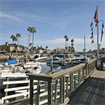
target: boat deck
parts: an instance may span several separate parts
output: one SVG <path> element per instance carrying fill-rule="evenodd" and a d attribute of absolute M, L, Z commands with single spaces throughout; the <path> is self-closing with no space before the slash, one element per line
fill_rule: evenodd
<path fill-rule="evenodd" d="M 104 71 L 102 70 L 98 70 L 94 71 L 94 72 L 82 87 L 76 94 L 69 104 L 72 105 L 105 105 L 105 69 Z"/>

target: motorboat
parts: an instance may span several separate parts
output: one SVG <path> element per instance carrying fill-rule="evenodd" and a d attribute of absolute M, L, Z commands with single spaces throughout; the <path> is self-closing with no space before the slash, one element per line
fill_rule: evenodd
<path fill-rule="evenodd" d="M 4 84 L 3 86 L 3 81 L 6 81 L 7 76 L 8 77 L 12 80 L 16 80 L 14 79 L 19 80 L 21 80 L 26 78 L 26 74 L 28 73 L 37 74 L 41 73 L 42 69 L 42 68 L 39 63 L 33 62 L 26 62 L 28 63 L 24 64 L 24 67 L 20 66 L 17 66 L 15 67 L 11 65 L 7 65 L 6 63 L 6 65 L 0 64 L 0 90 L 5 88 Z"/>
<path fill-rule="evenodd" d="M 19 76 L 22 74 L 27 75 L 25 73 L 21 73 L 20 70 L 18 73 L 15 67 L 11 65 L 4 64 L 0 64 L 0 90 L 5 88 L 4 84 L 3 86 L 3 81 L 6 81 L 6 78 L 9 77 L 10 80 L 13 79 L 13 80 L 18 79 L 20 78 L 15 76 L 15 75 L 19 74 Z M 10 77 L 8 76 L 13 75 L 14 76 Z M 22 78 L 21 77 L 21 79 L 22 79 Z"/>
<path fill-rule="evenodd" d="M 47 63 L 51 63 L 51 59 L 52 59 L 52 63 L 58 63 L 59 64 L 63 62 L 63 59 L 56 56 L 52 58 L 48 58 L 47 61 Z"/>
<path fill-rule="evenodd" d="M 39 54 L 35 54 L 34 58 L 31 60 L 38 62 L 46 62 L 47 61 L 47 57 L 43 56 L 42 56 Z"/>
<path fill-rule="evenodd" d="M 82 57 L 74 57 L 71 61 L 72 65 L 73 64 L 85 63 L 89 61 L 90 59 L 89 58 L 85 56 L 80 56 Z"/>
<path fill-rule="evenodd" d="M 42 68 L 39 62 L 35 62 L 29 61 L 31 62 L 27 62 L 27 63 L 23 65 L 24 70 L 25 68 L 25 73 L 34 73 L 38 74 L 41 73 Z"/>

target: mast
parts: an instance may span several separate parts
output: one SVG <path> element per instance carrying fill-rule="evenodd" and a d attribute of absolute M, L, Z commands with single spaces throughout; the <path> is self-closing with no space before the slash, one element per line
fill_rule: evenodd
<path fill-rule="evenodd" d="M 84 37 L 84 57 L 86 53 L 86 45 L 85 38 L 85 34 Z"/>
<path fill-rule="evenodd" d="M 97 22 L 97 57 L 99 60 L 99 22 Z M 98 5 L 97 7 L 97 21 L 98 19 Z"/>

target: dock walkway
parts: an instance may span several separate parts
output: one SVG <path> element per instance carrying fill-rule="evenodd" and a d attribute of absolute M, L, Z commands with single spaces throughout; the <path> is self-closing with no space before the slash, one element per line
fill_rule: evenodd
<path fill-rule="evenodd" d="M 72 105 L 105 105 L 105 70 L 95 70 L 94 72 L 82 87 L 76 94 L 73 99 L 72 98 L 69 104 Z"/>

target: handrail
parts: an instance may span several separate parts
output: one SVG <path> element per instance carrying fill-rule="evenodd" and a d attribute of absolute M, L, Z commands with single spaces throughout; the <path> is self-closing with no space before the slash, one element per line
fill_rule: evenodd
<path fill-rule="evenodd" d="M 30 74 L 28 75 L 30 80 L 30 90 L 31 88 L 30 95 L 30 104 L 33 105 L 33 82 L 34 78 L 36 80 L 41 80 L 38 82 L 43 81 L 47 81 L 48 85 L 47 84 L 48 90 L 48 103 L 46 103 L 52 105 L 52 104 L 57 101 L 53 101 L 56 100 L 58 92 L 57 94 L 57 91 L 59 87 L 60 89 L 59 93 L 60 97 L 59 96 L 60 100 L 60 103 L 64 103 L 65 101 L 65 99 L 66 101 L 67 99 L 66 104 L 68 103 L 68 98 L 65 98 L 66 95 L 67 97 L 68 91 L 69 88 L 71 93 L 72 92 L 76 89 L 75 88 L 77 87 L 86 79 L 84 78 L 88 78 L 88 77 L 96 67 L 96 59 L 94 59 L 90 61 L 84 64 L 84 63 L 78 65 L 70 68 L 68 68 L 59 72 L 52 74 L 48 75 L 38 74 L 39 75 L 34 74 Z M 77 77 L 76 77 L 75 76 L 74 73 L 77 72 Z M 39 89 L 38 94 L 40 94 L 40 90 Z M 36 101 L 39 102 L 36 104 L 39 104 L 40 101 Z M 53 91 L 53 90 L 55 90 L 54 94 Z M 75 83 L 77 86 L 75 87 Z M 76 83 L 74 82 L 79 81 Z M 75 77 L 76 78 L 76 79 L 75 81 Z M 58 80 L 58 85 L 57 83 Z M 38 98 L 39 100 L 39 95 Z M 66 90 L 66 94 L 65 92 Z M 69 76 L 66 76 L 67 75 Z"/>
<path fill-rule="evenodd" d="M 75 92 L 76 88 L 77 90 L 78 88 L 85 80 L 86 79 L 87 79 L 96 68 L 96 59 L 94 59 L 90 61 L 89 62 L 80 64 L 76 66 L 68 68 L 59 72 L 52 74 L 46 75 L 50 72 L 48 72 L 45 74 L 27 74 L 28 77 L 29 75 L 30 82 L 29 80 L 30 88 L 30 99 L 29 101 L 28 99 L 28 104 L 30 100 L 30 104 L 31 105 L 35 104 L 34 103 L 38 105 L 40 104 L 41 105 L 46 104 L 50 105 L 57 104 L 67 104 L 69 102 L 69 98 L 72 98 L 67 95 L 74 95 L 71 93 Z M 34 80 L 38 80 L 38 82 L 36 83 L 34 83 Z M 21 104 L 21 100 L 19 100 L 18 103 L 19 105 L 19 101 Z M 35 90 L 34 86 L 35 84 L 36 88 Z M 45 89 L 44 90 L 44 91 L 41 90 Z M 27 100 L 26 98 L 25 100 Z M 14 103 L 15 105 L 15 102 Z"/>

